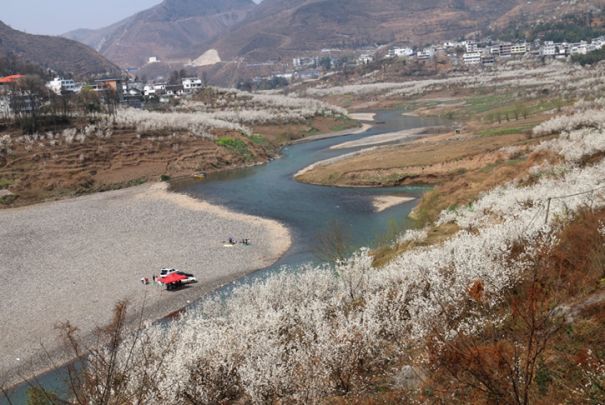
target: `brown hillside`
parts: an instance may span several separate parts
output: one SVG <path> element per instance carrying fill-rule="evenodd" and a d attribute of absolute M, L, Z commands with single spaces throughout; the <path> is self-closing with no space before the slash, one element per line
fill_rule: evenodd
<path fill-rule="evenodd" d="M 356 47 L 396 41 L 421 45 L 431 42 L 458 38 L 494 25 L 504 25 L 521 16 L 531 21 L 554 18 L 566 13 L 581 11 L 604 5 L 604 0 L 585 0 L 570 2 L 539 0 L 528 2 L 524 0 L 428 0 L 424 1 L 404 0 L 264 0 L 235 30 L 216 41 L 211 47 L 218 49 L 224 59 L 244 56 L 254 60 L 263 60 L 284 56 L 291 56 L 301 51 L 338 47 Z"/>
<path fill-rule="evenodd" d="M 131 66 L 139 67 L 145 64 L 150 56 L 156 56 L 162 59 L 179 59 L 185 62 L 198 57 L 203 53 L 208 42 L 242 20 L 255 5 L 251 0 L 166 0 L 160 4 L 103 29 L 95 30 L 77 30 L 63 35 L 69 38 L 79 41 L 96 49 L 111 60 L 124 67 Z"/>
<path fill-rule="evenodd" d="M 70 73 L 77 76 L 108 74 L 114 74 L 119 72 L 119 68 L 92 49 L 75 41 L 59 37 L 37 35 L 33 35 L 18 31 L 0 22 L 0 58 L 9 54 L 15 56 L 23 62 L 41 66 L 42 68 L 49 69 L 64 73 Z"/>

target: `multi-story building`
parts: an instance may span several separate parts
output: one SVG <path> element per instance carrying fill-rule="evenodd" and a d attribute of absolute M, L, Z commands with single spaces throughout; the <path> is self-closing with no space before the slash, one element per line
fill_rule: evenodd
<path fill-rule="evenodd" d="M 478 50 L 478 46 L 476 42 L 474 41 L 466 41 L 465 44 L 465 48 L 467 53 L 473 53 L 477 51 Z"/>
<path fill-rule="evenodd" d="M 182 86 L 185 92 L 191 92 L 204 87 L 204 83 L 203 83 L 202 79 L 196 78 L 183 78 L 182 81 Z"/>
<path fill-rule="evenodd" d="M 553 41 L 546 41 L 542 46 L 540 49 L 540 55 L 542 56 L 553 57 L 556 55 L 557 51 L 557 47 Z"/>
<path fill-rule="evenodd" d="M 495 56 L 488 52 L 486 53 L 484 53 L 481 57 L 481 64 L 484 66 L 491 66 L 495 65 L 496 61 Z"/>
<path fill-rule="evenodd" d="M 463 55 L 463 61 L 465 65 L 476 65 L 481 63 L 481 53 L 479 52 L 468 52 L 464 54 Z"/>
<path fill-rule="evenodd" d="M 408 57 L 414 55 L 414 50 L 411 48 L 406 47 L 402 48 L 397 47 L 389 49 L 389 50 L 386 56 L 390 58 L 397 57 Z"/>
<path fill-rule="evenodd" d="M 300 68 L 312 66 L 317 66 L 320 60 L 316 57 L 299 57 L 293 59 L 293 64 L 295 68 Z"/>
<path fill-rule="evenodd" d="M 510 50 L 510 54 L 514 56 L 519 56 L 524 55 L 528 52 L 528 48 L 526 43 L 521 43 L 519 44 L 515 44 L 511 46 Z"/>
<path fill-rule="evenodd" d="M 578 43 L 571 44 L 570 49 L 570 54 L 573 55 L 584 55 L 588 53 L 589 52 L 588 45 L 585 41 L 580 41 L 582 42 Z"/>
<path fill-rule="evenodd" d="M 45 86 L 58 95 L 61 95 L 65 93 L 74 93 L 78 91 L 78 87 L 74 80 L 68 79 L 63 79 L 58 77 L 53 80 L 47 83 Z"/>

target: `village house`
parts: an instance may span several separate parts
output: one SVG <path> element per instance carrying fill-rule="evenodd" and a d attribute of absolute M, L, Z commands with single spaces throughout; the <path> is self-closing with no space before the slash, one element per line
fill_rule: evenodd
<path fill-rule="evenodd" d="M 10 95 L 11 93 L 11 86 L 15 83 L 20 79 L 26 77 L 23 75 L 17 74 L 4 77 L 0 77 L 0 116 L 5 118 L 12 114 Z"/>
<path fill-rule="evenodd" d="M 184 91 L 189 93 L 202 88 L 204 87 L 204 84 L 202 80 L 198 78 L 183 78 L 182 81 L 182 86 Z"/>
<path fill-rule="evenodd" d="M 496 59 L 494 55 L 493 55 L 489 52 L 483 52 L 481 56 L 481 64 L 484 66 L 492 66 L 496 64 Z"/>
<path fill-rule="evenodd" d="M 473 41 L 465 41 L 464 44 L 466 51 L 466 53 L 473 53 L 477 52 L 478 48 L 477 42 Z"/>
<path fill-rule="evenodd" d="M 463 55 L 463 61 L 465 65 L 477 65 L 481 63 L 481 53 L 479 52 L 468 52 L 464 54 Z"/>
<path fill-rule="evenodd" d="M 512 53 L 512 44 L 508 43 L 499 43 L 491 48 L 491 53 L 496 56 L 505 57 L 510 57 Z"/>
<path fill-rule="evenodd" d="M 546 41 L 542 46 L 540 49 L 540 55 L 542 56 L 549 57 L 553 57 L 556 55 L 557 51 L 557 47 L 553 41 Z"/>
<path fill-rule="evenodd" d="M 78 87 L 74 80 L 69 79 L 65 79 L 57 77 L 46 84 L 46 87 L 55 93 L 55 94 L 60 95 L 67 93 L 74 93 L 78 92 L 82 87 Z"/>
<path fill-rule="evenodd" d="M 398 47 L 390 48 L 386 56 L 389 58 L 400 57 L 409 57 L 414 55 L 414 51 L 412 48 L 406 47 L 402 48 Z"/>
<path fill-rule="evenodd" d="M 427 47 L 429 48 L 426 48 L 421 51 L 417 52 L 416 56 L 418 60 L 427 60 L 433 58 L 435 52 L 434 48 Z"/>
<path fill-rule="evenodd" d="M 165 86 L 165 95 L 170 97 L 181 96 L 184 94 L 184 86 L 180 84 L 170 84 Z"/>
<path fill-rule="evenodd" d="M 153 84 L 149 84 L 144 86 L 143 94 L 146 96 L 150 96 L 154 95 L 157 96 L 164 95 L 166 91 L 167 84 L 165 83 L 157 83 Z"/>
<path fill-rule="evenodd" d="M 374 56 L 370 54 L 366 53 L 360 55 L 357 60 L 358 65 L 366 65 L 373 62 L 374 60 Z"/>
<path fill-rule="evenodd" d="M 293 59 L 293 66 L 296 68 L 301 68 L 313 66 L 317 66 L 320 60 L 316 57 L 299 57 Z"/>
<path fill-rule="evenodd" d="M 513 56 L 520 56 L 525 55 L 528 51 L 528 47 L 526 43 L 521 43 L 519 44 L 515 44 L 511 46 L 510 50 L 510 54 Z"/>
<path fill-rule="evenodd" d="M 0 118 L 6 118 L 10 115 L 11 111 L 10 106 L 10 101 L 8 97 L 6 96 L 0 95 Z"/>
<path fill-rule="evenodd" d="M 588 44 L 584 41 L 579 42 L 581 43 L 575 43 L 570 45 L 570 54 L 573 55 L 586 55 L 588 52 Z"/>
<path fill-rule="evenodd" d="M 95 91 L 111 91 L 117 94 L 121 94 L 123 91 L 123 80 L 120 78 L 109 78 L 103 79 L 95 80 Z"/>

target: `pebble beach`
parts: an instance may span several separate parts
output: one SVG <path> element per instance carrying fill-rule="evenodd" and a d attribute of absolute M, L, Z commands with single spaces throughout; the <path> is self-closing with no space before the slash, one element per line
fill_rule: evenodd
<path fill-rule="evenodd" d="M 3 291 L 0 303 L 0 384 L 13 384 L 23 379 L 19 375 L 30 375 L 50 367 L 44 352 L 51 353 L 55 364 L 67 360 L 56 326 L 67 321 L 79 328 L 80 335 L 85 337 L 111 320 L 113 306 L 120 300 L 128 300 L 134 323 L 143 310 L 143 320 L 154 320 L 166 316 L 220 286 L 275 262 L 289 249 L 291 242 L 289 231 L 278 222 L 237 213 L 179 194 L 168 192 L 166 183 L 158 183 L 21 208 L 0 211 L 0 281 Z M 194 274 L 199 282 L 179 291 L 168 291 L 152 284 L 143 286 L 140 278 L 156 276 L 162 267 L 172 267 Z M 250 240 L 251 246 L 240 244 L 226 249 L 224 242 L 230 237 Z"/>

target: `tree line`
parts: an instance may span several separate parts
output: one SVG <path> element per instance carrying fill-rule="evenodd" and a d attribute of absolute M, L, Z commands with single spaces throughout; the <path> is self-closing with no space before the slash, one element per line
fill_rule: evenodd
<path fill-rule="evenodd" d="M 38 75 L 27 75 L 8 85 L 4 92 L 11 112 L 3 118 L 4 120 L 16 125 L 26 134 L 31 134 L 50 126 L 65 125 L 69 124 L 76 118 L 84 118 L 89 119 L 94 118 L 98 115 L 114 115 L 119 103 L 119 96 L 115 91 L 108 89 L 101 91 L 97 91 L 90 86 L 85 86 L 79 93 L 65 92 L 58 94 L 46 87 L 44 79 Z"/>

